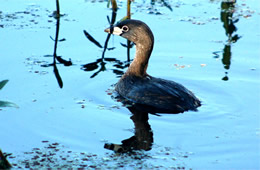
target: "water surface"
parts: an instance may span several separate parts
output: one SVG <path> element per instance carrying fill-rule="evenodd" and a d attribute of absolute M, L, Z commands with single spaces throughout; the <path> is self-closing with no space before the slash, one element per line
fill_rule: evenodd
<path fill-rule="evenodd" d="M 15 4 L 9 0 L 2 0 L 0 7 L 0 35 L 1 39 L 0 46 L 1 53 L 0 80 L 10 80 L 1 91 L 0 101 L 9 101 L 15 103 L 20 108 L 4 107 L 0 108 L 1 121 L 0 126 L 0 146 L 3 151 L 12 154 L 8 160 L 16 167 L 77 167 L 106 168 L 113 167 L 166 168 L 219 169 L 259 169 L 260 145 L 260 124 L 260 60 L 259 1 L 239 1 L 233 7 L 220 1 L 169 1 L 172 10 L 157 2 L 152 8 L 149 2 L 135 1 L 132 5 L 132 18 L 141 20 L 147 23 L 153 31 L 155 38 L 155 45 L 149 64 L 148 73 L 153 76 L 175 81 L 181 83 L 192 91 L 199 97 L 203 104 L 196 112 L 187 112 L 180 114 L 149 115 L 149 124 L 151 129 L 153 142 L 149 151 L 141 151 L 133 155 L 126 154 L 118 155 L 111 151 L 104 148 L 105 143 L 121 144 L 121 141 L 129 138 L 135 135 L 135 127 L 131 117 L 131 112 L 120 103 L 112 99 L 110 94 L 121 73 L 126 71 L 127 67 L 121 68 L 117 65 L 128 65 L 126 50 L 120 43 L 126 44 L 126 40 L 116 36 L 112 36 L 107 47 L 116 49 L 106 51 L 104 62 L 100 62 L 103 50 L 88 40 L 82 31 L 87 30 L 103 47 L 107 35 L 103 30 L 109 26 L 106 15 L 111 16 L 111 9 L 106 7 L 107 2 L 91 1 L 60 1 L 61 13 L 65 14 L 60 20 L 59 39 L 64 41 L 58 42 L 57 55 L 66 60 L 71 59 L 73 66 L 56 65 L 63 82 L 63 88 L 59 87 L 52 67 L 43 67 L 53 62 L 52 58 L 56 28 L 56 19 L 51 16 L 56 7 L 54 1 L 25 1 L 19 0 Z M 118 2 L 119 8 L 117 15 L 117 21 L 126 16 L 126 6 L 125 2 Z M 96 69 L 85 72 L 82 66 L 93 62 Z M 45 154 L 54 161 L 43 160 Z M 130 57 L 133 58 L 135 49 L 131 49 Z M 229 27 L 224 28 L 227 21 Z"/>

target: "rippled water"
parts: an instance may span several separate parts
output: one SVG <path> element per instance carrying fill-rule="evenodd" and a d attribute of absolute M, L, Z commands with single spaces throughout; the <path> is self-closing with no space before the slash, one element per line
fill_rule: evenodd
<path fill-rule="evenodd" d="M 55 9 L 55 3 L 51 1 L 44 1 L 30 2 L 19 0 L 15 4 L 8 0 L 2 0 L 0 6 L 0 35 L 1 39 L 0 46 L 1 63 L 0 68 L 0 81 L 7 79 L 10 81 L 0 90 L 0 100 L 15 103 L 20 108 L 6 107 L 0 107 L 0 148 L 4 152 L 13 154 L 7 158 L 14 167 L 79 167 L 102 168 L 116 167 L 127 168 L 135 167 L 144 168 L 241 169 L 259 169 L 260 144 L 260 59 L 259 2 L 255 0 L 251 1 L 238 1 L 233 8 L 226 3 L 219 1 L 167 1 L 171 7 L 172 11 L 157 1 L 152 8 L 149 2 L 135 1 L 132 5 L 132 18 L 141 20 L 147 23 L 153 31 L 155 38 L 154 50 L 149 63 L 148 73 L 154 76 L 176 81 L 184 85 L 195 93 L 201 100 L 203 104 L 196 112 L 187 112 L 175 115 L 165 114 L 160 116 L 149 115 L 148 123 L 140 122 L 133 118 L 131 112 L 120 103 L 112 99 L 110 95 L 114 85 L 118 80 L 120 76 L 127 68 L 118 67 L 128 65 L 126 49 L 119 44 L 127 41 L 119 37 L 111 37 L 108 46 L 116 49 L 106 51 L 104 61 L 96 60 L 102 58 L 102 50 L 86 38 L 82 30 L 85 30 L 90 34 L 103 46 L 107 36 L 103 29 L 109 26 L 106 15 L 111 16 L 111 10 L 106 7 L 107 2 L 83 1 L 60 1 L 61 13 L 65 14 L 60 21 L 59 40 L 56 54 L 66 60 L 71 59 L 73 66 L 56 65 L 63 82 L 63 89 L 59 88 L 52 66 L 43 67 L 53 62 L 52 58 L 56 26 L 56 21 L 52 14 Z M 141 151 L 134 154 L 128 154 L 118 155 L 111 151 L 104 148 L 105 143 L 121 144 L 121 141 L 136 135 L 135 129 L 143 129 L 152 141 L 150 151 Z M 118 2 L 119 8 L 117 15 L 117 21 L 126 16 L 126 6 L 125 2 Z M 90 67 L 85 72 L 82 66 L 90 63 Z M 229 31 L 224 30 L 228 20 Z M 134 55 L 134 49 L 131 49 L 131 59 Z M 133 121 L 137 121 L 138 125 L 134 125 Z"/>

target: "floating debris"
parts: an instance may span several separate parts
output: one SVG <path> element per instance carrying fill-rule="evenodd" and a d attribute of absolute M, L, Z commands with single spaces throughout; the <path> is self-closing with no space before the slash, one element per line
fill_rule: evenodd
<path fill-rule="evenodd" d="M 185 65 L 177 64 L 173 64 L 173 65 L 176 69 L 180 69 L 187 68 L 191 67 L 191 65 Z"/>
<path fill-rule="evenodd" d="M 76 104 L 85 104 L 85 99 L 77 101 L 76 100 Z"/>
<path fill-rule="evenodd" d="M 41 169 L 52 168 L 59 169 L 66 168 L 66 169 L 70 168 L 113 169 L 124 168 L 147 169 L 170 168 L 164 165 L 167 164 L 174 164 L 174 169 L 185 169 L 188 167 L 182 162 L 193 154 L 192 152 L 183 152 L 176 148 L 166 147 L 157 146 L 158 152 L 154 153 L 153 152 L 139 151 L 128 153 L 121 154 L 112 152 L 110 151 L 100 155 L 94 153 L 82 152 L 75 152 L 61 144 L 56 142 L 51 142 L 47 140 L 43 140 L 42 142 L 44 146 L 40 148 L 32 148 L 31 151 L 25 152 L 21 155 L 9 156 L 9 160 L 12 164 L 14 169 L 22 169 L 26 168 L 35 169 Z M 108 141 L 103 139 L 101 142 L 106 142 Z"/>

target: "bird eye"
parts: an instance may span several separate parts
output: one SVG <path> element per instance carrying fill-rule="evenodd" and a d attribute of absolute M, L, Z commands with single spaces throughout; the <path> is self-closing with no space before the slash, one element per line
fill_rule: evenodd
<path fill-rule="evenodd" d="M 123 32 L 127 32 L 129 30 L 128 25 L 127 27 L 126 25 L 122 27 Z"/>

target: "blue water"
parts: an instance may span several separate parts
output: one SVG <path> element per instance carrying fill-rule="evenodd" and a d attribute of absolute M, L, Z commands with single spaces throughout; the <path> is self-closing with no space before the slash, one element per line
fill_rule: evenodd
<path fill-rule="evenodd" d="M 71 59 L 73 66 L 66 67 L 61 64 L 57 65 L 64 85 L 61 90 L 53 73 L 53 67 L 44 67 L 40 65 L 52 63 L 52 58 L 45 56 L 53 54 L 54 41 L 49 38 L 55 36 L 56 20 L 50 16 L 55 9 L 55 1 L 44 1 L 30 2 L 19 0 L 15 4 L 9 0 L 3 0 L 0 5 L 0 17 L 1 21 L 0 36 L 0 56 L 1 60 L 0 69 L 0 81 L 8 78 L 9 82 L 0 92 L 0 100 L 14 102 L 19 108 L 4 107 L 0 108 L 0 147 L 4 152 L 12 153 L 13 158 L 9 158 L 10 163 L 23 167 L 22 161 L 31 157 L 23 152 L 30 152 L 34 148 L 44 149 L 46 145 L 43 141 L 56 142 L 63 146 L 59 150 L 72 151 L 76 158 L 81 159 L 80 152 L 95 155 L 92 161 L 86 161 L 87 165 L 94 164 L 100 168 L 119 167 L 124 160 L 124 167 L 129 168 L 134 166 L 144 168 L 176 168 L 180 167 L 196 169 L 259 169 L 260 144 L 260 47 L 259 4 L 258 0 L 250 1 L 238 1 L 233 12 L 233 20 L 240 19 L 234 23 L 237 30 L 233 32 L 232 37 L 236 34 L 241 37 L 235 42 L 227 43 L 228 38 L 220 18 L 221 8 L 221 1 L 169 1 L 172 7 L 172 11 L 158 3 L 154 6 L 162 15 L 150 14 L 150 2 L 135 1 L 132 5 L 132 18 L 141 20 L 147 23 L 153 31 L 155 38 L 154 50 L 151 57 L 148 68 L 148 73 L 153 76 L 175 81 L 180 83 L 192 91 L 201 100 L 203 105 L 195 112 L 187 112 L 176 115 L 167 114 L 161 116 L 149 115 L 149 121 L 153 134 L 153 144 L 151 150 L 142 152 L 146 157 L 138 161 L 129 156 L 117 159 L 113 152 L 103 148 L 106 142 L 120 144 L 122 140 L 126 139 L 134 135 L 134 125 L 131 119 L 131 113 L 120 103 L 111 98 L 110 92 L 119 78 L 113 71 L 115 62 L 106 61 L 105 70 L 98 73 L 94 78 L 89 78 L 100 69 L 100 62 L 97 70 L 86 72 L 81 69 L 82 65 L 96 61 L 102 54 L 102 50 L 88 40 L 83 33 L 83 29 L 87 31 L 98 41 L 103 45 L 107 35 L 103 30 L 109 26 L 106 16 L 111 16 L 111 10 L 106 7 L 107 2 L 75 1 L 60 1 L 61 12 L 66 15 L 61 18 L 59 37 L 67 39 L 58 43 L 57 54 L 67 60 Z M 105 57 L 114 58 L 123 62 L 127 60 L 126 49 L 119 44 L 127 41 L 120 37 L 112 36 L 108 46 L 117 48 L 106 52 Z M 230 48 L 231 56 L 229 69 L 222 62 L 225 46 Z M 126 16 L 126 6 L 125 2 L 118 2 L 120 8 L 117 13 L 117 21 Z M 59 158 L 55 165 L 66 164 Z M 60 155 L 73 156 L 67 152 Z M 131 59 L 135 51 L 131 48 Z M 77 167 L 78 161 L 70 166 Z M 118 70 L 125 72 L 127 68 Z"/>

